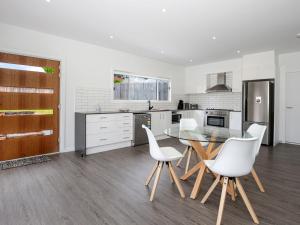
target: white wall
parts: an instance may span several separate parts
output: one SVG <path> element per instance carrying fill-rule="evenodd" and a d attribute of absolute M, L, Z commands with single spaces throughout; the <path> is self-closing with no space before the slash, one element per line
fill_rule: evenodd
<path fill-rule="evenodd" d="M 278 64 L 279 64 L 278 68 L 280 76 L 279 77 L 280 80 L 279 85 L 280 90 L 279 109 L 280 107 L 279 114 L 279 141 L 285 143 L 285 110 L 286 79 L 286 75 L 287 73 L 300 71 L 300 52 L 294 52 L 292 53 L 280 54 L 278 58 Z"/>
<path fill-rule="evenodd" d="M 74 150 L 74 123 L 75 101 L 75 87 L 80 86 L 93 87 L 107 89 L 111 86 L 111 74 L 113 69 L 117 69 L 132 72 L 143 75 L 151 75 L 172 79 L 172 89 L 173 93 L 180 94 L 184 92 L 184 68 L 155 60 L 93 45 L 38 32 L 0 23 L 0 28 L 1 32 L 0 39 L 0 51 L 61 60 L 61 77 L 61 81 L 62 85 L 61 90 L 61 122 L 61 142 L 60 151 L 69 151 Z"/>

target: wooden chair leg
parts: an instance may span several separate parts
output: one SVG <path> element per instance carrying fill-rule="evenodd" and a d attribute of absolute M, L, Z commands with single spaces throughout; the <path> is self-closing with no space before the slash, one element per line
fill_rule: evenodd
<path fill-rule="evenodd" d="M 183 157 L 179 159 L 176 165 L 178 168 L 181 162 L 185 156 L 188 150 L 189 146 L 188 145 L 185 149 L 185 151 L 183 153 Z"/>
<path fill-rule="evenodd" d="M 236 198 L 238 194 L 237 193 L 237 187 L 235 182 L 233 182 L 234 190 L 235 196 Z"/>
<path fill-rule="evenodd" d="M 179 192 L 181 197 L 184 198 L 185 198 L 185 194 L 180 182 L 174 170 L 171 162 L 168 162 L 168 166 L 171 174 L 173 178 L 173 180 L 174 180 Z"/>
<path fill-rule="evenodd" d="M 191 147 L 189 147 L 188 150 L 188 155 L 185 169 L 185 173 L 189 172 L 188 171 L 190 162 L 192 151 Z"/>
<path fill-rule="evenodd" d="M 240 182 L 239 178 L 236 178 L 236 182 L 237 188 L 247 208 L 254 222 L 254 223 L 259 224 L 259 221 L 249 200 Z"/>
<path fill-rule="evenodd" d="M 229 186 L 231 190 L 232 194 L 231 192 L 231 197 L 232 201 L 235 201 L 237 199 L 235 198 L 236 196 L 234 184 L 234 182 L 231 178 L 229 181 Z"/>
<path fill-rule="evenodd" d="M 223 185 L 222 190 L 220 202 L 218 213 L 217 221 L 216 225 L 220 225 L 221 224 L 223 212 L 226 198 L 227 188 L 228 181 L 228 177 L 224 177 L 223 181 Z"/>
<path fill-rule="evenodd" d="M 150 197 L 150 201 L 153 201 L 154 196 L 156 191 L 157 185 L 160 178 L 161 173 L 163 166 L 163 162 L 159 162 L 158 169 L 157 167 L 156 175 L 152 190 Z"/>
<path fill-rule="evenodd" d="M 159 162 L 157 161 L 152 169 L 150 174 L 147 179 L 145 183 L 145 186 L 148 186 L 151 181 L 152 178 L 158 166 Z"/>
<path fill-rule="evenodd" d="M 168 172 L 171 183 L 174 183 L 174 179 L 173 179 L 171 171 L 169 165 L 168 167 Z"/>
<path fill-rule="evenodd" d="M 207 200 L 211 194 L 218 184 L 220 180 L 220 176 L 219 174 L 207 192 L 201 201 L 202 204 L 204 204 Z"/>
<path fill-rule="evenodd" d="M 265 190 L 256 172 L 254 169 L 254 167 L 251 171 L 251 173 L 255 181 L 258 186 L 260 191 L 263 192 L 265 192 Z"/>

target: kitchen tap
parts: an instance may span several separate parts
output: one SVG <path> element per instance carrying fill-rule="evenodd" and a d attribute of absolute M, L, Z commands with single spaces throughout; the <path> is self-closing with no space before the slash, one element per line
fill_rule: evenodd
<path fill-rule="evenodd" d="M 153 108 L 153 106 L 151 106 L 151 102 L 152 101 L 148 100 L 148 110 L 154 109 Z"/>

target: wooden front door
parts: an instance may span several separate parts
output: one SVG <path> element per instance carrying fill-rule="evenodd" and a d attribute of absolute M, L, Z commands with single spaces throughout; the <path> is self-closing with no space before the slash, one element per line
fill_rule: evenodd
<path fill-rule="evenodd" d="M 59 150 L 59 91 L 60 83 L 59 79 L 60 67 L 60 62 L 58 61 L 25 56 L 3 53 L 0 52 L 0 161 L 58 152 Z"/>

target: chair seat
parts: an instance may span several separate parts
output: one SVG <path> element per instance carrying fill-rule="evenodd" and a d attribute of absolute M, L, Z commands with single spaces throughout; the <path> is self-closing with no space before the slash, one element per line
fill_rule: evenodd
<path fill-rule="evenodd" d="M 231 172 L 227 172 L 226 174 L 221 171 L 214 169 L 214 165 L 216 160 L 204 160 L 205 165 L 213 172 L 219 175 L 229 177 L 237 177 L 244 176 L 248 174 L 249 173 L 244 171 L 240 170 L 242 171 L 237 171 L 233 169 Z M 230 167 L 230 165 L 227 166 Z"/>
<path fill-rule="evenodd" d="M 161 161 L 172 161 L 177 160 L 183 157 L 182 153 L 179 152 L 179 151 L 172 147 L 160 147 L 160 149 L 163 155 L 163 157 L 156 158 L 156 160 Z"/>
<path fill-rule="evenodd" d="M 180 139 L 178 140 L 184 145 L 189 146 L 193 146 L 191 144 L 188 140 Z M 203 147 L 209 146 L 207 145 L 210 143 L 206 142 L 200 142 Z"/>

